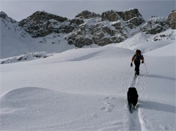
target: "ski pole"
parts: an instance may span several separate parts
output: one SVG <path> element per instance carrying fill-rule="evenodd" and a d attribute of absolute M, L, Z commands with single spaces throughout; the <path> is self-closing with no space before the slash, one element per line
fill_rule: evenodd
<path fill-rule="evenodd" d="M 134 65 L 130 66 L 129 67 L 126 73 L 127 75 L 129 73 L 129 69 Z M 131 63 L 132 63 L 132 62 L 131 61 Z"/>
<path fill-rule="evenodd" d="M 147 75 L 148 73 L 148 71 L 145 63 L 144 63 L 146 71 Z"/>

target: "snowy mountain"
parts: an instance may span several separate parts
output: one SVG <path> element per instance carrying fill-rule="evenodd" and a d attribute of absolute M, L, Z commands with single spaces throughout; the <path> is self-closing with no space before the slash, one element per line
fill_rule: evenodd
<path fill-rule="evenodd" d="M 140 14 L 137 10 L 133 9 L 125 12 L 109 11 L 105 12 L 101 15 L 85 11 L 78 14 L 73 21 L 44 12 L 37 12 L 26 19 L 18 22 L 7 16 L 5 13 L 1 12 L 0 16 L 1 24 L 1 51 L 0 78 L 0 130 L 19 130 L 23 131 L 27 130 L 58 131 L 128 131 L 134 130 L 145 131 L 176 130 L 175 119 L 176 112 L 175 99 L 175 92 L 176 88 L 175 83 L 176 79 L 175 75 L 176 45 L 175 39 L 176 31 L 174 28 L 175 11 L 172 12 L 167 19 L 161 19 L 154 17 L 147 22 L 144 22 Z M 129 112 L 127 101 L 127 92 L 129 87 L 134 87 L 137 89 L 139 96 L 137 109 L 132 113 Z M 144 57 L 144 64 L 140 64 L 140 75 L 134 80 L 134 67 L 130 67 L 131 59 L 134 54 L 136 49 L 140 49 Z M 106 45 L 102 43 L 97 45 L 95 41 L 99 39 L 100 41 L 113 40 L 113 36 L 125 39 L 124 40 Z M 41 13 L 41 19 L 33 17 Z M 85 48 L 75 48 L 76 46 L 80 47 L 80 43 Z M 137 23 L 132 24 L 133 19 Z M 43 21 L 45 25 L 40 25 Z M 36 32 L 38 28 L 41 32 Z M 129 15 L 126 18 L 124 14 Z M 92 40 L 92 44 L 88 43 Z M 51 15 L 54 18 L 50 19 Z M 76 41 L 78 45 L 74 44 Z"/>
<path fill-rule="evenodd" d="M 4 12 L 1 12 L 0 16 L 1 26 L 1 54 L 0 56 L 1 58 L 5 58 L 17 56 L 30 53 L 29 54 L 37 52 L 48 52 L 52 53 L 57 52 L 62 52 L 66 50 L 74 48 L 74 46 L 71 46 L 67 44 L 67 42 L 64 37 L 66 35 L 61 33 L 62 34 L 53 33 L 48 35 L 44 37 L 33 38 L 29 33 L 25 31 L 25 28 L 21 28 L 23 27 L 19 26 L 19 22 L 17 22 L 11 18 L 7 16 Z"/>
<path fill-rule="evenodd" d="M 175 26 L 176 12 L 174 11 L 169 15 L 167 19 L 165 18 L 152 17 L 149 21 L 145 22 L 140 13 L 137 9 L 130 9 L 126 11 L 115 11 L 113 10 L 104 12 L 100 15 L 93 12 L 87 11 L 83 11 L 75 16 L 75 18 L 70 20 L 67 18 L 48 13 L 44 11 L 38 11 L 34 13 L 30 16 L 18 22 L 14 20 L 8 16 L 3 12 L 0 13 L 1 29 L 1 58 L 6 58 L 22 55 L 31 54 L 37 52 L 47 52 L 51 53 L 55 52 L 59 53 L 67 50 L 79 47 L 91 46 L 103 46 L 109 44 L 116 43 L 120 43 L 135 35 L 139 33 L 145 34 L 147 38 L 147 36 L 151 34 L 155 37 L 152 41 L 162 40 L 166 38 L 175 39 L 175 35 L 174 37 L 172 31 L 168 34 L 163 34 L 158 37 L 158 33 L 161 33 L 171 28 L 174 32 Z"/>
<path fill-rule="evenodd" d="M 29 45 L 30 41 L 31 38 L 29 34 L 22 29 L 18 24 L 18 22 L 9 17 L 3 12 L 0 13 L 1 29 L 1 58 L 13 56 L 22 54 L 31 48 L 27 48 L 31 45 Z M 20 51 L 21 50 L 23 51 Z"/>

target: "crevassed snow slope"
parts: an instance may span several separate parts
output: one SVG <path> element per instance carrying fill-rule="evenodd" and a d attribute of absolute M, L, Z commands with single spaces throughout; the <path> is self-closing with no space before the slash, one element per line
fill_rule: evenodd
<path fill-rule="evenodd" d="M 124 48 L 117 47 L 117 44 L 91 49 L 74 49 L 43 59 L 25 62 L 1 65 L 1 77 L 0 81 L 1 85 L 0 112 L 0 130 L 42 130 L 79 131 L 85 130 L 88 131 L 114 131 L 121 130 L 125 131 L 136 130 L 144 131 L 159 130 L 176 130 L 175 121 L 175 79 L 175 52 L 169 55 L 158 56 L 158 50 L 172 50 L 174 44 L 169 41 L 164 41 L 165 45 L 161 47 L 160 43 L 149 43 L 148 45 L 152 51 L 144 53 L 145 61 L 145 65 L 141 63 L 141 75 L 135 80 L 133 79 L 134 69 L 130 67 L 131 58 L 134 53 L 134 51 Z M 129 112 L 127 106 L 126 94 L 129 86 L 134 85 L 137 88 L 139 96 L 138 109 L 131 114 Z M 140 46 L 142 51 L 147 46 Z M 133 45 L 133 49 L 138 48 Z"/>

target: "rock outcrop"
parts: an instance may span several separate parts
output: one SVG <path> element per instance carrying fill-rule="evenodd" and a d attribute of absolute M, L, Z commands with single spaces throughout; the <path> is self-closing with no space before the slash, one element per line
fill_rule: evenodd
<path fill-rule="evenodd" d="M 138 9 L 131 9 L 123 12 L 121 11 L 115 11 L 113 10 L 105 12 L 102 13 L 102 18 L 103 22 L 105 20 L 113 21 L 117 21 L 121 19 L 123 19 L 125 21 L 132 20 L 130 21 L 136 24 L 134 25 L 139 25 L 144 22 L 144 19 L 143 19 L 141 14 L 139 13 Z M 139 19 L 136 18 L 141 18 Z"/>
<path fill-rule="evenodd" d="M 150 20 L 149 18 L 149 21 L 146 22 L 141 29 L 144 32 L 148 34 L 156 34 L 164 31 L 170 28 L 172 29 L 176 29 L 176 10 L 175 10 L 168 16 L 167 20 L 166 18 L 160 18 L 156 16 L 152 16 Z"/>
<path fill-rule="evenodd" d="M 171 29 L 176 29 L 176 10 L 173 10 L 172 12 L 168 17 L 169 27 L 170 25 Z"/>
<path fill-rule="evenodd" d="M 137 9 L 132 9 L 124 12 L 119 12 L 111 10 L 112 11 L 103 12 L 101 16 L 92 12 L 86 11 L 80 13 L 75 17 L 78 18 L 78 17 L 81 19 L 85 21 L 85 22 L 70 33 L 67 38 L 69 42 L 69 44 L 73 44 L 77 46 L 78 47 L 80 47 L 94 43 L 94 44 L 102 46 L 106 45 L 110 43 L 118 43 L 123 41 L 128 38 L 128 36 L 134 35 L 134 34 L 140 30 L 136 27 L 140 26 L 140 25 L 145 22 L 141 15 Z M 131 32 L 130 29 L 135 29 Z M 86 43 L 84 44 L 81 43 Z"/>
<path fill-rule="evenodd" d="M 43 11 L 42 12 L 38 11 L 36 12 L 27 18 L 19 22 L 19 26 L 23 27 L 27 33 L 28 32 L 33 37 L 43 37 L 50 34 L 54 32 L 57 33 L 69 33 L 69 32 L 73 31 L 73 29 L 81 23 L 83 23 L 83 21 L 78 19 L 68 20 L 67 18 L 51 14 L 48 13 Z"/>
<path fill-rule="evenodd" d="M 75 18 L 87 19 L 96 17 L 100 17 L 100 14 L 97 14 L 93 12 L 91 12 L 87 10 L 83 11 L 75 16 Z"/>
<path fill-rule="evenodd" d="M 8 21 L 9 22 L 13 23 L 17 23 L 17 21 L 9 17 L 5 12 L 1 11 L 0 14 L 0 18 L 2 18 L 2 22 Z"/>
<path fill-rule="evenodd" d="M 147 34 L 156 34 L 161 32 L 164 31 L 169 28 L 169 24 L 166 18 L 161 18 L 154 16 L 145 24 L 144 24 L 142 28 L 140 29 Z"/>

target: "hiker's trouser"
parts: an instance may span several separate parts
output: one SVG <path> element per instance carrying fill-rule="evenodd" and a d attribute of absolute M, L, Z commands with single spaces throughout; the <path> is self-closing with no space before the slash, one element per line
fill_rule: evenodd
<path fill-rule="evenodd" d="M 140 65 L 140 61 L 134 61 L 135 67 L 135 71 L 138 76 L 139 74 L 140 68 L 139 70 Z"/>

